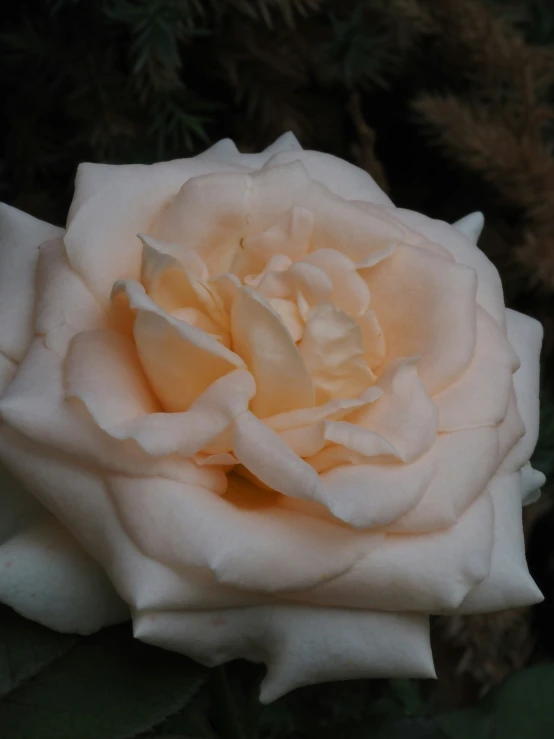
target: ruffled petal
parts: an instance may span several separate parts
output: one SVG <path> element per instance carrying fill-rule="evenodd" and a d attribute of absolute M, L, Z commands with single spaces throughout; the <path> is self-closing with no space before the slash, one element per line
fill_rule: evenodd
<path fill-rule="evenodd" d="M 63 230 L 35 218 L 6 204 L 0 203 L 0 351 L 13 361 L 20 361 L 32 339 L 35 295 L 35 272 L 38 253 L 37 247 L 44 242 L 63 236 Z"/>
<path fill-rule="evenodd" d="M 312 467 L 298 457 L 276 433 L 248 411 L 239 416 L 235 423 L 233 443 L 233 451 L 239 461 L 254 475 L 272 490 L 294 497 L 317 500 L 320 487 L 319 476 Z"/>
<path fill-rule="evenodd" d="M 324 270 L 331 281 L 332 289 L 330 300 L 335 307 L 355 317 L 361 316 L 368 310 L 370 301 L 370 294 L 366 283 L 357 271 L 356 265 L 342 253 L 332 249 L 321 249 L 310 254 L 303 261 Z"/>
<path fill-rule="evenodd" d="M 0 395 L 12 380 L 17 369 L 17 363 L 9 358 L 0 351 Z"/>
<path fill-rule="evenodd" d="M 262 417 L 301 408 L 313 406 L 315 401 L 314 389 L 311 377 L 300 353 L 286 327 L 278 315 L 264 299 L 249 288 L 243 288 L 238 292 L 233 305 L 231 319 L 233 345 L 236 352 L 245 362 L 255 379 L 257 391 L 252 404 L 253 412 Z"/>
<path fill-rule="evenodd" d="M 490 572 L 493 538 L 494 510 L 490 494 L 485 491 L 469 508 L 455 526 L 421 536 L 388 535 L 384 542 L 342 576 L 328 583 L 322 583 L 303 593 L 291 595 L 291 599 L 320 606 L 332 606 L 387 610 L 436 613 L 446 609 L 457 608 L 472 588 L 483 580 Z"/>
<path fill-rule="evenodd" d="M 525 545 L 523 531 L 521 505 L 521 474 L 517 472 L 510 475 L 494 478 L 488 487 L 494 504 L 494 542 L 490 573 L 484 581 L 471 590 L 455 612 L 464 614 L 485 613 L 529 606 L 541 602 L 544 598 L 529 573 L 525 557 Z"/>
<path fill-rule="evenodd" d="M 428 240 L 427 244 L 423 242 L 419 245 L 427 249 L 431 245 L 436 244 L 446 249 L 453 256 L 457 263 L 472 268 L 477 274 L 477 290 L 476 295 L 477 301 L 494 319 L 501 329 L 505 330 L 505 310 L 503 290 L 501 280 L 497 269 L 484 253 L 477 247 L 475 242 L 457 228 L 443 221 L 432 219 L 422 214 L 408 210 L 399 208 L 394 211 L 394 217 L 421 234 Z"/>
<path fill-rule="evenodd" d="M 326 609 L 280 604 L 261 607 L 214 611 L 153 613 L 143 612 L 136 614 L 134 620 L 134 634 L 140 640 L 188 655 L 210 667 L 238 658 L 267 663 L 268 671 L 261 688 L 260 701 L 268 704 L 295 688 L 312 683 L 359 678 L 421 677 L 430 678 L 435 676 L 429 636 L 428 617 L 416 614 L 396 614 L 340 608 Z"/>
<path fill-rule="evenodd" d="M 374 376 L 365 362 L 365 353 L 361 329 L 352 317 L 327 302 L 312 308 L 309 312 L 302 340 L 299 345 L 300 354 L 312 376 L 316 390 L 318 405 L 336 397 L 357 397 L 374 383 Z"/>
<path fill-rule="evenodd" d="M 396 453 L 403 462 L 411 462 L 429 450 L 435 442 L 438 428 L 438 409 L 425 390 L 418 373 L 418 357 L 395 362 L 390 365 L 379 380 L 378 386 L 383 390 L 383 394 L 378 401 L 357 411 L 348 419 L 349 423 L 377 433 L 386 439 L 395 449 Z"/>
<path fill-rule="evenodd" d="M 36 279 L 36 308 L 35 333 L 44 335 L 45 344 L 61 357 L 65 356 L 70 341 L 77 332 L 97 328 L 108 325 L 109 317 L 97 302 L 85 284 L 72 268 L 68 260 L 63 241 L 59 239 L 42 246 L 39 251 Z"/>
<path fill-rule="evenodd" d="M 498 451 L 499 445 L 497 429 L 490 427 L 474 429 L 438 435 L 436 443 L 425 457 L 434 471 L 426 492 L 418 504 L 402 517 L 389 524 L 389 530 L 400 533 L 424 533 L 453 525 L 457 520 L 478 497 L 484 491 L 498 464 Z"/>
<path fill-rule="evenodd" d="M 107 331 L 80 333 L 73 341 L 66 362 L 66 397 L 80 400 L 98 425 L 113 437 L 121 440 L 134 439 L 145 452 L 157 456 L 177 454 L 187 457 L 194 455 L 223 432 L 239 414 L 245 411 L 255 391 L 254 379 L 244 370 L 237 370 L 217 380 L 183 413 L 160 413 L 158 404 L 147 383 L 132 343 L 122 335 Z"/>
<path fill-rule="evenodd" d="M 243 478 L 231 476 L 227 492 L 222 497 L 198 486 L 185 485 L 161 478 L 111 478 L 109 484 L 123 524 L 141 551 L 148 556 L 177 569 L 184 567 L 209 568 L 218 582 L 244 589 L 267 593 L 302 589 L 344 573 L 371 548 L 377 546 L 384 536 L 377 534 L 372 538 L 355 536 L 348 527 L 277 506 L 278 494 L 261 490 Z"/>
<path fill-rule="evenodd" d="M 134 328 L 134 337 L 141 364 L 156 395 L 166 412 L 177 412 L 187 410 L 191 403 L 216 380 L 236 368 L 244 368 L 243 360 L 207 333 L 185 322 L 174 318 L 157 307 L 145 293 L 141 285 L 133 282 L 116 283 L 114 294 L 126 293 L 130 306 L 136 313 Z"/>
<path fill-rule="evenodd" d="M 97 473 L 61 455 L 53 455 L 42 446 L 35 445 L 5 427 L 0 429 L 0 457 L 19 479 L 47 506 L 103 568 L 123 599 L 135 608 L 210 608 L 243 606 L 268 601 L 266 596 L 254 595 L 216 583 L 210 573 L 197 569 L 184 569 L 177 572 L 144 556 L 137 548 L 121 525 L 102 477 Z M 103 610 L 100 602 L 97 609 Z M 90 618 L 94 614 L 94 604 Z"/>
<path fill-rule="evenodd" d="M 81 164 L 78 169 L 73 203 L 68 216 L 67 232 L 64 238 L 70 263 L 103 305 L 107 305 L 114 282 L 121 279 L 139 279 L 142 246 L 137 233 L 150 233 L 155 221 L 187 180 L 213 172 L 223 173 L 236 170 L 236 166 L 223 162 L 215 163 L 192 158 L 150 165 L 117 165 Z"/>
<path fill-rule="evenodd" d="M 452 431 L 499 424 L 505 417 L 512 387 L 512 374 L 519 364 L 517 356 L 495 321 L 479 305 L 477 313 L 477 343 L 474 357 L 470 365 L 459 379 L 432 398 L 439 409 L 441 431 Z"/>
<path fill-rule="evenodd" d="M 431 394 L 439 392 L 456 380 L 468 367 L 474 355 L 476 342 L 476 274 L 473 270 L 429 253 L 417 247 L 398 246 L 392 255 L 364 273 L 372 296 L 372 306 L 378 317 L 387 342 L 387 362 L 410 356 L 420 356 L 419 372 L 425 386 Z"/>
<path fill-rule="evenodd" d="M 336 517 L 359 529 L 370 528 L 382 526 L 398 518 L 415 506 L 424 494 L 431 478 L 432 470 L 425 460 L 411 465 L 359 464 L 340 466 L 323 473 L 321 477 L 322 484 L 318 499 L 327 506 Z"/>
<path fill-rule="evenodd" d="M 77 543 L 64 527 L 51 516 L 43 516 L 0 546 L 0 567 L 3 575 L 0 581 L 0 601 L 10 606 L 23 615 L 56 631 L 89 634 L 109 625 L 129 619 L 129 609 L 116 593 L 102 569 Z"/>
<path fill-rule="evenodd" d="M 502 464 L 499 474 L 507 474 L 521 468 L 530 458 L 537 443 L 539 427 L 539 414 L 540 354 L 543 332 L 542 326 L 538 321 L 523 314 L 507 309 L 508 338 L 520 360 L 521 365 L 513 377 L 517 404 L 517 408 L 525 426 L 525 434 L 512 449 Z"/>

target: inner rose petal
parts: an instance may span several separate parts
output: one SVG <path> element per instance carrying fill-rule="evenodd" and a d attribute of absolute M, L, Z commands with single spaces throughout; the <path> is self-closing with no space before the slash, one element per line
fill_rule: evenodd
<path fill-rule="evenodd" d="M 467 369 L 474 355 L 476 343 L 476 298 L 477 276 L 473 270 L 414 246 L 399 245 L 391 256 L 363 273 L 372 295 L 372 306 L 376 313 L 386 338 L 387 363 L 406 356 L 421 356 L 419 372 L 425 386 L 431 394 L 439 392 L 453 382 Z"/>
<path fill-rule="evenodd" d="M 249 288 L 242 288 L 237 293 L 231 315 L 233 346 L 235 350 L 244 360 L 256 380 L 257 392 L 252 404 L 253 411 L 260 416 L 271 416 L 278 412 L 313 406 L 315 400 L 312 380 L 304 362 L 289 332 L 279 317 L 266 301 Z"/>
<path fill-rule="evenodd" d="M 302 340 L 299 345 L 300 353 L 313 377 L 319 404 L 334 398 L 357 397 L 374 383 L 375 378 L 364 359 L 365 351 L 360 327 L 350 316 L 327 303 L 312 308 L 309 312 Z"/>
<path fill-rule="evenodd" d="M 126 294 L 130 307 L 136 312 L 134 335 L 140 361 L 156 394 L 166 411 L 171 412 L 185 411 L 213 382 L 234 369 L 245 367 L 244 362 L 239 356 L 225 347 L 213 337 L 198 329 L 165 313 L 154 304 L 138 283 L 120 282 L 114 288 L 114 294 Z"/>

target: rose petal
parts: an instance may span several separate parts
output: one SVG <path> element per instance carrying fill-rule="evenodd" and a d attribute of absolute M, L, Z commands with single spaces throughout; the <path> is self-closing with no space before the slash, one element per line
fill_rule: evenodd
<path fill-rule="evenodd" d="M 473 269 L 477 274 L 477 301 L 494 319 L 501 329 L 505 329 L 505 311 L 503 290 L 498 270 L 474 242 L 456 228 L 442 221 L 429 218 L 424 215 L 408 210 L 399 208 L 394 210 L 394 217 L 424 236 L 432 243 L 438 244 L 447 249 L 457 262 Z M 428 248 L 428 244 L 421 243 L 421 247 Z"/>
<path fill-rule="evenodd" d="M 116 284 L 114 294 L 121 292 L 127 294 L 131 308 L 136 311 L 134 335 L 140 361 L 153 388 L 164 409 L 169 412 L 185 411 L 213 382 L 234 369 L 245 367 L 242 359 L 205 332 L 165 313 L 152 302 L 138 283 L 125 282 Z"/>
<path fill-rule="evenodd" d="M 339 251 L 356 263 L 366 259 L 401 241 L 403 233 L 403 229 L 374 213 L 335 195 L 326 187 L 314 181 L 305 189 L 300 205 L 313 212 L 315 218 L 312 245 L 312 250 L 330 249 Z"/>
<path fill-rule="evenodd" d="M 235 423 L 233 446 L 233 451 L 238 460 L 251 472 L 271 489 L 289 496 L 317 500 L 320 483 L 318 474 L 292 451 L 279 436 L 251 413 L 247 411 L 238 417 Z"/>
<path fill-rule="evenodd" d="M 26 617 L 57 631 L 87 634 L 94 632 L 105 626 L 127 620 L 129 616 L 128 608 L 115 592 L 104 572 L 53 517 L 47 516 L 32 524 L 0 546 L 0 567 L 2 574 L 0 581 L 0 602 L 7 604 Z"/>
<path fill-rule="evenodd" d="M 146 453 L 136 444 L 114 443 L 114 439 L 99 427 L 88 414 L 81 412 L 80 408 L 65 401 L 64 373 L 62 360 L 54 353 L 45 347 L 43 339 L 39 337 L 31 346 L 16 376 L 0 400 L 0 417 L 12 428 L 44 447 L 48 454 L 55 456 L 61 451 L 96 469 L 109 470 L 122 474 L 162 475 L 187 482 L 194 482 L 198 468 L 193 463 L 175 457 L 156 459 Z"/>
<path fill-rule="evenodd" d="M 215 583 L 209 573 L 196 569 L 189 569 L 176 572 L 155 561 L 150 560 L 140 553 L 121 525 L 101 476 L 85 467 L 33 444 L 5 427 L 0 429 L 0 456 L 16 475 L 44 504 L 50 508 L 108 574 L 123 599 L 135 608 L 197 608 L 232 607 L 267 601 L 267 597 L 253 595 Z M 92 604 L 89 619 L 104 610 L 103 602 Z M 44 609 L 53 608 L 49 598 Z"/>
<path fill-rule="evenodd" d="M 497 324 L 484 309 L 478 306 L 477 317 L 477 341 L 474 358 L 468 368 L 455 382 L 432 398 L 440 411 L 440 431 L 451 431 L 499 424 L 505 417 L 513 382 L 512 378 L 515 356 L 513 350 Z"/>
<path fill-rule="evenodd" d="M 371 309 L 365 312 L 358 320 L 358 324 L 361 328 L 364 348 L 365 350 L 365 360 L 370 369 L 374 370 L 381 366 L 386 356 L 386 344 L 384 334 L 374 311 Z"/>
<path fill-rule="evenodd" d="M 273 593 L 285 590 L 299 590 L 344 573 L 370 548 L 378 544 L 383 536 L 375 535 L 362 541 L 345 526 L 275 506 L 276 493 L 266 493 L 244 479 L 232 476 L 226 493 L 223 497 L 196 486 L 184 485 L 161 478 L 111 478 L 109 482 L 122 522 L 141 551 L 149 557 L 175 568 L 190 567 L 210 568 L 218 582 L 245 589 Z"/>
<path fill-rule="evenodd" d="M 474 354 L 476 339 L 476 275 L 473 270 L 433 255 L 420 248 L 401 245 L 390 257 L 364 272 L 372 297 L 372 306 L 378 317 L 387 342 L 387 362 L 406 356 L 421 356 L 419 371 L 424 385 L 431 394 L 437 393 L 455 381 L 468 367 Z"/>
<path fill-rule="evenodd" d="M 418 373 L 418 357 L 396 361 L 390 365 L 380 379 L 378 385 L 383 391 L 381 398 L 374 403 L 355 412 L 347 421 L 357 426 L 377 433 L 393 445 L 402 462 L 411 462 L 429 450 L 435 441 L 438 429 L 438 409 L 425 390 Z"/>
<path fill-rule="evenodd" d="M 280 166 L 298 159 L 303 165 L 312 179 L 327 187 L 333 193 L 347 200 L 364 200 L 381 205 L 391 205 L 391 201 L 366 171 L 330 154 L 314 151 L 299 151 L 281 151 L 277 153 L 267 162 L 266 167 L 270 168 Z"/>
<path fill-rule="evenodd" d="M 12 360 L 20 361 L 32 339 L 33 332 L 35 267 L 40 243 L 63 236 L 63 230 L 41 221 L 8 205 L 0 203 L 0 351 Z"/>
<path fill-rule="evenodd" d="M 332 292 L 330 301 L 337 308 L 355 317 L 359 317 L 368 310 L 370 301 L 370 294 L 366 283 L 358 273 L 356 266 L 350 259 L 343 254 L 333 249 L 321 249 L 310 254 L 304 258 L 302 263 L 307 263 L 315 266 L 325 271 L 332 284 Z"/>
<path fill-rule="evenodd" d="M 494 506 L 494 543 L 490 573 L 484 581 L 472 589 L 456 610 L 457 613 L 467 614 L 474 613 L 485 613 L 529 606 L 542 601 L 543 596 L 529 573 L 525 557 L 525 545 L 523 533 L 521 505 L 521 485 L 520 472 L 493 478 L 489 487 Z"/>
<path fill-rule="evenodd" d="M 337 397 L 356 397 L 374 383 L 374 376 L 364 361 L 365 354 L 361 330 L 353 318 L 329 304 L 321 304 L 311 309 L 308 315 L 302 340 L 299 345 L 300 354 L 312 376 L 316 389 L 319 404 Z"/>
<path fill-rule="evenodd" d="M 66 362 L 66 397 L 78 399 L 83 402 L 90 414 L 103 430 L 118 439 L 134 439 L 146 453 L 158 456 L 174 454 L 190 457 L 220 435 L 242 411 L 247 410 L 249 401 L 255 391 L 254 379 L 244 370 L 237 370 L 217 380 L 183 413 L 160 413 L 158 405 L 147 383 L 137 358 L 134 346 L 127 338 L 113 332 L 82 332 L 73 341 Z"/>
<path fill-rule="evenodd" d="M 326 505 L 336 517 L 360 529 L 382 526 L 398 518 L 415 506 L 425 493 L 433 470 L 425 460 L 410 465 L 360 464 L 340 466 L 321 474 L 322 487 L 317 499 Z"/>
<path fill-rule="evenodd" d="M 236 658 L 243 658 L 268 664 L 268 672 L 262 684 L 260 698 L 261 703 L 270 703 L 294 688 L 313 683 L 354 678 L 435 677 L 429 637 L 428 617 L 412 614 L 395 614 L 352 610 L 344 608 L 325 609 L 279 604 L 253 608 L 196 612 L 137 613 L 134 622 L 134 636 L 145 642 L 186 654 L 209 666 L 215 666 Z"/>
<path fill-rule="evenodd" d="M 13 378 L 17 369 L 17 363 L 13 361 L 1 352 L 0 353 L 0 395 L 9 384 Z"/>
<path fill-rule="evenodd" d="M 236 166 L 223 162 L 218 163 L 192 158 L 150 165 L 118 165 L 80 164 L 77 173 L 75 194 L 68 218 L 68 228 L 64 238 L 70 264 L 84 280 L 103 305 L 107 305 L 114 282 L 121 279 L 139 279 L 142 246 L 137 233 L 156 233 L 151 228 L 166 206 L 188 179 L 213 172 L 223 173 L 236 171 Z"/>
<path fill-rule="evenodd" d="M 59 239 L 43 245 L 39 251 L 36 279 L 36 307 L 35 332 L 44 335 L 46 345 L 61 357 L 65 356 L 70 341 L 77 332 L 108 325 L 109 316 L 99 305 L 85 284 L 72 268 L 68 260 L 63 241 Z"/>
<path fill-rule="evenodd" d="M 507 316 L 508 338 L 520 359 L 521 365 L 513 377 L 518 409 L 525 426 L 525 434 L 505 459 L 499 474 L 507 474 L 521 468 L 530 458 L 537 442 L 539 427 L 539 399 L 540 367 L 539 363 L 543 332 L 542 326 L 538 321 L 523 314 L 507 309 Z"/>
<path fill-rule="evenodd" d="M 351 568 L 346 574 L 330 582 L 317 585 L 309 591 L 292 595 L 291 599 L 320 606 L 352 607 L 357 608 L 436 613 L 446 609 L 457 608 L 470 590 L 489 574 L 493 544 L 494 511 L 490 494 L 484 491 L 453 527 L 419 536 L 389 535 L 384 542 Z"/>
<path fill-rule="evenodd" d="M 262 417 L 299 408 L 310 407 L 314 405 L 314 390 L 311 377 L 289 332 L 277 314 L 265 300 L 250 288 L 242 288 L 237 294 L 232 310 L 231 317 L 233 344 L 235 350 L 245 362 L 255 379 L 257 391 L 252 404 L 252 411 Z"/>
<path fill-rule="evenodd" d="M 423 459 L 429 458 L 429 463 L 434 471 L 426 492 L 421 501 L 402 517 L 389 524 L 389 530 L 400 533 L 422 533 L 439 529 L 452 525 L 480 495 L 484 491 L 498 464 L 498 431 L 491 427 L 474 429 L 438 435 L 436 443 Z"/>

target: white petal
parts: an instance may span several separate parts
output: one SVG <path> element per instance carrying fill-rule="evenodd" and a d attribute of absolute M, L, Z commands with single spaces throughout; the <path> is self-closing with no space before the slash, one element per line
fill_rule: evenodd
<path fill-rule="evenodd" d="M 500 473 L 505 474 L 518 470 L 530 459 L 538 439 L 539 425 L 539 397 L 540 367 L 539 363 L 543 332 L 541 324 L 536 320 L 518 312 L 507 310 L 508 338 L 516 352 L 521 362 L 521 366 L 513 376 L 518 410 L 525 425 L 525 434 L 507 456 L 501 468 Z"/>
<path fill-rule="evenodd" d="M 476 340 L 476 309 L 475 294 L 477 279 L 473 270 L 413 246 L 398 246 L 392 255 L 372 268 L 364 271 L 372 297 L 372 304 L 384 333 L 387 346 L 387 361 L 410 356 L 420 356 L 419 373 L 428 391 L 432 394 L 439 392 L 454 381 L 467 369 L 474 355 Z"/>
<path fill-rule="evenodd" d="M 470 507 L 454 526 L 420 536 L 388 535 L 384 541 L 343 575 L 330 582 L 321 583 L 310 590 L 290 595 L 291 600 L 322 606 L 348 607 L 394 611 L 411 611 L 425 613 L 434 613 L 459 606 L 469 591 L 490 573 L 493 542 L 493 504 L 489 494 L 486 490 Z"/>
<path fill-rule="evenodd" d="M 429 450 L 435 442 L 438 428 L 438 411 L 434 403 L 425 390 L 418 373 L 418 357 L 391 363 L 379 379 L 378 386 L 383 390 L 383 394 L 376 402 L 357 411 L 348 419 L 349 423 L 377 433 L 386 439 L 395 449 L 397 454 L 403 462 L 411 462 Z"/>
<path fill-rule="evenodd" d="M 98 425 L 116 439 L 135 439 L 146 452 L 157 456 L 177 453 L 186 457 L 192 456 L 223 432 L 241 412 L 245 411 L 255 391 L 254 379 L 244 370 L 237 370 L 218 379 L 192 403 L 188 411 L 180 413 L 162 413 L 148 385 L 138 361 L 133 344 L 126 337 L 111 331 L 82 332 L 74 338 L 65 362 L 65 379 L 66 397 L 80 400 Z"/>
<path fill-rule="evenodd" d="M 390 205 L 391 201 L 366 171 L 330 154 L 308 150 L 276 153 L 267 163 L 267 167 L 279 166 L 297 160 L 301 161 L 312 179 L 326 186 L 330 191 L 347 200 L 363 200 L 380 205 Z"/>
<path fill-rule="evenodd" d="M 17 369 L 17 363 L 10 359 L 0 351 L 0 395 L 9 384 L 13 378 Z"/>
<path fill-rule="evenodd" d="M 45 336 L 45 344 L 61 357 L 65 356 L 69 342 L 76 332 L 106 326 L 109 320 L 106 312 L 100 307 L 86 285 L 69 264 L 63 241 L 59 239 L 42 246 L 39 252 L 36 280 L 36 308 L 35 331 Z"/>
<path fill-rule="evenodd" d="M 256 394 L 252 406 L 253 412 L 262 417 L 306 407 L 313 407 L 315 399 L 314 389 L 311 377 L 300 353 L 287 329 L 280 318 L 267 302 L 254 291 L 249 288 L 242 288 L 238 293 L 233 306 L 231 317 L 232 332 L 234 349 L 245 362 L 256 382 Z"/>
<path fill-rule="evenodd" d="M 278 604 L 271 606 L 213 611 L 152 613 L 144 612 L 136 614 L 134 621 L 134 635 L 143 641 L 186 654 L 210 666 L 217 665 L 236 658 L 243 658 L 268 664 L 268 673 L 262 684 L 260 699 L 262 703 L 269 703 L 297 687 L 314 683 L 355 678 L 416 677 L 435 677 L 429 637 L 428 617 L 414 614 L 397 614 L 350 610 L 344 608 L 324 609 Z"/>
<path fill-rule="evenodd" d="M 476 271 L 478 277 L 477 286 L 477 301 L 495 320 L 501 329 L 505 329 L 505 311 L 503 290 L 501 280 L 497 269 L 487 257 L 476 245 L 475 241 L 467 236 L 458 229 L 442 221 L 429 218 L 419 213 L 403 209 L 396 209 L 393 215 L 405 224 L 421 234 L 428 240 L 427 244 L 421 243 L 422 247 L 427 248 L 431 245 L 436 244 L 446 249 L 458 263 L 470 267 Z"/>
<path fill-rule="evenodd" d="M 128 608 L 117 595 L 104 572 L 53 517 L 46 516 L 32 524 L 0 546 L 0 601 L 7 604 L 26 617 L 58 631 L 88 634 L 106 626 L 126 620 L 129 616 Z"/>
<path fill-rule="evenodd" d="M 520 472 L 494 478 L 489 486 L 494 506 L 494 543 L 490 573 L 486 579 L 472 590 L 456 610 L 459 614 L 486 613 L 527 606 L 537 603 L 543 599 L 539 589 L 529 574 L 525 557 L 525 545 L 523 533 L 521 505 L 521 487 Z"/>
<path fill-rule="evenodd" d="M 512 378 L 515 356 L 512 348 L 496 322 L 479 305 L 477 313 L 477 340 L 475 354 L 471 363 L 465 372 L 453 383 L 432 398 L 439 409 L 441 431 L 452 431 L 483 426 L 495 426 L 505 418 L 513 382 Z"/>
<path fill-rule="evenodd" d="M 207 333 L 164 312 L 145 294 L 142 286 L 135 282 L 121 282 L 115 286 L 114 293 L 126 293 L 131 308 L 137 311 L 134 326 L 135 343 L 141 363 L 156 395 L 167 412 L 185 411 L 214 381 L 236 368 L 244 368 L 243 360 Z"/>
<path fill-rule="evenodd" d="M 476 211 L 460 219 L 453 224 L 454 227 L 475 244 L 477 244 L 479 238 L 482 232 L 484 225 L 484 218 L 483 213 Z"/>
<path fill-rule="evenodd" d="M 35 271 L 39 245 L 45 242 L 63 235 L 63 230 L 35 218 L 6 204 L 0 203 L 0 351 L 13 360 L 19 361 L 23 356 L 32 338 L 35 294 Z"/>
<path fill-rule="evenodd" d="M 546 481 L 545 475 L 540 471 L 533 468 L 529 462 L 520 469 L 521 478 L 522 496 L 522 503 L 524 506 L 536 502 L 540 497 L 542 487 Z"/>
<path fill-rule="evenodd" d="M 78 167 L 74 199 L 68 218 L 68 228 L 64 239 L 70 263 L 104 306 L 108 303 L 113 283 L 121 279 L 137 279 L 140 273 L 142 245 L 136 234 L 150 232 L 151 227 L 171 199 L 188 179 L 215 171 L 226 172 L 236 170 L 234 166 L 224 162 L 217 163 L 193 158 L 150 165 L 114 165 L 82 164 Z"/>
<path fill-rule="evenodd" d="M 198 486 L 186 485 L 161 478 L 111 478 L 108 483 L 123 524 L 143 554 L 178 570 L 189 566 L 212 570 L 217 582 L 260 593 L 300 590 L 342 574 L 383 539 L 383 535 L 363 536 L 354 534 L 349 528 L 338 523 L 278 507 L 279 494 L 264 491 L 244 479 L 232 475 L 227 493 L 221 496 Z"/>

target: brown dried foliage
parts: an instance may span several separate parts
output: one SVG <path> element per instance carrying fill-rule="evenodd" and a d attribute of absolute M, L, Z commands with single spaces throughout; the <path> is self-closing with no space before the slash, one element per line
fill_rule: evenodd
<path fill-rule="evenodd" d="M 434 38 L 438 53 L 458 79 L 465 83 L 460 92 L 444 96 L 426 93 L 420 95 L 412 102 L 415 112 L 447 154 L 465 167 L 473 170 L 494 187 L 504 200 L 518 211 L 520 227 L 512 244 L 509 259 L 522 264 L 530 281 L 550 291 L 554 289 L 554 163 L 551 150 L 544 141 L 544 128 L 554 121 L 554 110 L 545 101 L 545 95 L 554 82 L 554 57 L 551 50 L 528 45 L 503 19 L 492 16 L 480 0 L 419 0 L 429 11 L 436 25 Z"/>

